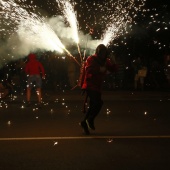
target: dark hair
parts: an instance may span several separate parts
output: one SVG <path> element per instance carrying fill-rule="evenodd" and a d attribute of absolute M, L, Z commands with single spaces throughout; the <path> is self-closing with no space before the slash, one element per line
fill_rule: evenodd
<path fill-rule="evenodd" d="M 95 54 L 97 55 L 97 58 L 96 58 L 99 64 L 102 66 L 104 65 L 108 56 L 108 51 L 107 47 L 103 44 L 101 44 L 97 46 Z"/>
<path fill-rule="evenodd" d="M 108 51 L 107 47 L 103 44 L 101 44 L 97 46 L 95 53 L 99 56 L 100 56 L 100 54 L 104 51 L 106 51 L 107 56 L 108 55 Z"/>

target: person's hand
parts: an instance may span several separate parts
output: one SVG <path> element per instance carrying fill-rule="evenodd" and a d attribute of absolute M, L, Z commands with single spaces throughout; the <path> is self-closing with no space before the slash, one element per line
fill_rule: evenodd
<path fill-rule="evenodd" d="M 114 55 L 112 55 L 109 57 L 111 62 L 114 64 L 116 64 L 116 60 Z"/>

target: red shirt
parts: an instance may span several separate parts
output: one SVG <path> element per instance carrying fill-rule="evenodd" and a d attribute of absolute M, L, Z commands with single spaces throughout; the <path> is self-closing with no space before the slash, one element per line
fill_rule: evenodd
<path fill-rule="evenodd" d="M 106 70 L 105 72 L 101 72 L 100 68 L 101 66 L 97 60 L 97 56 L 95 55 L 88 57 L 85 63 L 85 71 L 84 80 L 82 85 L 82 89 L 86 89 L 93 90 L 100 92 L 101 92 L 102 85 L 105 74 L 106 76 L 107 69 L 109 72 L 113 72 L 117 70 L 117 65 L 111 63 L 110 59 L 107 58 L 107 59 L 105 63 Z"/>
<path fill-rule="evenodd" d="M 40 62 L 36 60 L 36 56 L 33 54 L 31 54 L 27 57 L 29 57 L 29 61 L 27 63 L 25 67 L 25 70 L 26 74 L 31 75 L 38 75 L 42 74 L 42 76 L 45 76 L 45 73 L 44 68 Z"/>

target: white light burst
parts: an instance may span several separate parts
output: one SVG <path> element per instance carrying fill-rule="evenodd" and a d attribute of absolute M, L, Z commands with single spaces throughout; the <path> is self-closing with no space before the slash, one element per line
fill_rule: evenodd
<path fill-rule="evenodd" d="M 67 21 L 72 29 L 72 32 L 73 36 L 72 36 L 74 40 L 77 44 L 79 43 L 78 28 L 78 22 L 76 16 L 76 14 L 72 5 L 68 0 L 56 0 L 56 1 L 61 9 L 62 9 L 62 12 Z"/>
<path fill-rule="evenodd" d="M 103 42 L 103 44 L 108 45 L 115 39 L 121 35 L 122 35 L 127 32 L 127 24 L 132 22 L 133 19 L 132 18 L 130 14 L 131 12 L 135 18 L 136 14 L 136 12 L 140 10 L 145 4 L 144 1 L 146 0 L 142 0 L 138 2 L 140 4 L 136 5 L 134 0 L 118 0 L 118 1 L 113 3 L 112 6 L 113 7 L 115 8 L 114 12 L 109 17 L 109 14 L 107 18 L 108 22 L 107 21 L 106 26 L 103 34 L 101 38 Z"/>
<path fill-rule="evenodd" d="M 10 0 L 6 2 L 2 0 L 0 2 L 0 8 L 2 9 L 1 14 L 6 20 L 5 25 L 9 25 L 13 26 L 13 30 L 11 34 L 15 32 L 18 34 L 20 39 L 30 47 L 31 46 L 33 51 L 34 50 L 39 49 L 57 51 L 61 53 L 65 47 L 64 46 L 61 42 L 58 37 L 49 25 L 46 23 L 44 18 L 39 16 L 34 13 L 26 10 L 12 0 Z"/>

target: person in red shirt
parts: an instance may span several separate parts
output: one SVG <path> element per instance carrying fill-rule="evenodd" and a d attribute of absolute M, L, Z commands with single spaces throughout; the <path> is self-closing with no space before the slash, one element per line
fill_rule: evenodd
<path fill-rule="evenodd" d="M 87 111 L 83 120 L 80 124 L 81 126 L 84 130 L 85 134 L 90 134 L 89 129 L 95 130 L 94 121 L 96 117 L 99 113 L 102 107 L 103 103 L 101 96 L 102 85 L 105 74 L 106 76 L 107 71 L 112 72 L 116 71 L 117 70 L 117 66 L 114 61 L 113 58 L 108 58 L 108 50 L 106 46 L 102 44 L 101 44 L 97 46 L 97 47 L 94 55 L 88 57 L 86 61 L 85 60 L 85 64 L 84 69 L 85 67 L 84 77 L 81 88 L 86 92 L 86 94 L 89 98 L 89 107 Z"/>
<path fill-rule="evenodd" d="M 39 105 L 41 104 L 42 96 L 41 91 L 42 83 L 42 79 L 43 77 L 44 80 L 45 78 L 45 73 L 43 65 L 36 59 L 36 55 L 31 53 L 32 54 L 29 54 L 28 58 L 28 62 L 26 63 L 25 70 L 26 73 L 28 78 L 27 83 L 27 90 L 26 94 L 27 100 L 27 106 L 31 105 L 30 104 L 31 90 L 35 82 L 36 87 L 36 91 L 38 99 L 38 103 Z M 42 77 L 42 78 L 41 79 L 41 75 Z"/>

